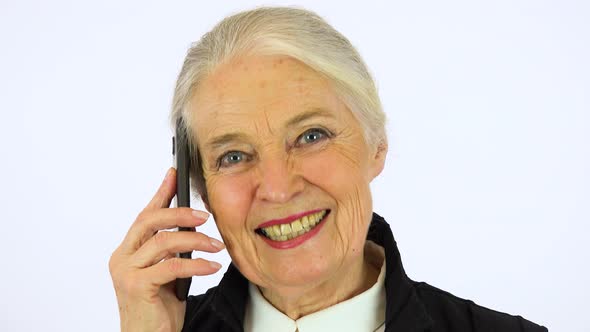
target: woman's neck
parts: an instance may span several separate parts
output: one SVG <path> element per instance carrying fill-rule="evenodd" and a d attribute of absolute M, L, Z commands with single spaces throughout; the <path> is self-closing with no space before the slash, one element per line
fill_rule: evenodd
<path fill-rule="evenodd" d="M 374 254 L 373 250 L 365 250 L 365 254 L 360 257 L 354 264 L 350 264 L 334 274 L 334 277 L 314 287 L 306 290 L 293 297 L 286 297 L 269 289 L 261 289 L 262 295 L 276 308 L 292 319 L 296 320 L 302 317 L 321 310 L 351 298 L 365 291 L 374 285 L 379 275 L 381 265 L 373 263 L 376 261 L 383 261 L 375 258 L 367 258 L 367 254 Z"/>

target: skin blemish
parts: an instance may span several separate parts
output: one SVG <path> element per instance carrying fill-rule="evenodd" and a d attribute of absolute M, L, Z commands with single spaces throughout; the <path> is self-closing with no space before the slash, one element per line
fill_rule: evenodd
<path fill-rule="evenodd" d="M 259 83 L 259 87 L 261 88 L 264 88 L 266 85 L 266 81 L 262 81 Z"/>

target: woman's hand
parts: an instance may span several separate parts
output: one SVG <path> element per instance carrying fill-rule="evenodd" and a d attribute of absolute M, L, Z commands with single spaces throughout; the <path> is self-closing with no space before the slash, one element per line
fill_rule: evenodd
<path fill-rule="evenodd" d="M 122 331 L 182 331 L 186 304 L 177 299 L 174 290 L 175 279 L 190 277 L 197 275 L 207 275 L 217 272 L 221 266 L 217 263 L 201 259 L 184 259 L 175 257 L 175 253 L 196 251 L 217 252 L 224 248 L 223 243 L 198 232 L 177 232 L 161 231 L 177 227 L 193 227 L 201 225 L 207 220 L 208 214 L 202 211 L 196 211 L 186 207 L 168 208 L 176 190 L 176 170 L 171 168 L 157 192 L 150 202 L 138 216 L 130 228 L 125 238 L 109 259 L 109 267 L 117 297 Z"/>

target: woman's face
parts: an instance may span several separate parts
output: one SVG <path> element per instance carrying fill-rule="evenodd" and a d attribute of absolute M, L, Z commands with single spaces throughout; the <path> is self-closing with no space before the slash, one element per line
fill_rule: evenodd
<path fill-rule="evenodd" d="M 249 280 L 262 287 L 278 291 L 309 288 L 334 278 L 362 256 L 367 231 L 372 215 L 372 205 L 369 183 L 383 168 L 386 150 L 367 146 L 360 125 L 351 112 L 337 97 L 327 81 L 302 63 L 287 57 L 267 56 L 263 57 L 242 57 L 219 67 L 202 82 L 191 101 L 196 136 L 202 159 L 208 197 L 208 209 L 212 213 L 234 263 Z"/>

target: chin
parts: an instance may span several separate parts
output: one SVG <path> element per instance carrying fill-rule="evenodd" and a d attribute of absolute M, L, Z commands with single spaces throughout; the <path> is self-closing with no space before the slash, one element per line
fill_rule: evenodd
<path fill-rule="evenodd" d="M 259 267 L 262 269 L 258 272 L 263 276 L 264 282 L 261 286 L 279 289 L 288 290 L 304 289 L 316 286 L 330 280 L 342 264 L 342 257 L 336 256 L 332 246 L 309 246 L 302 250 L 294 251 L 292 255 L 280 255 L 280 257 L 275 256 L 270 259 L 265 261 L 269 263 Z"/>

